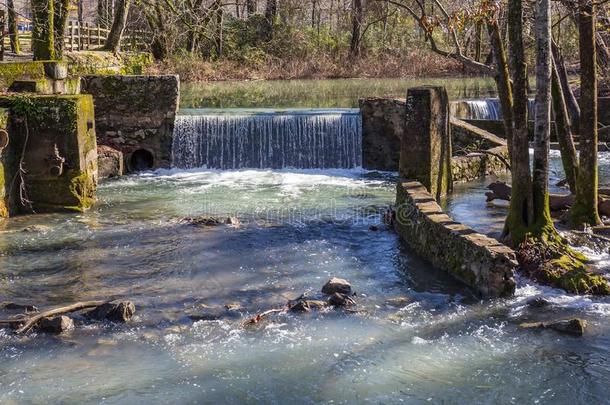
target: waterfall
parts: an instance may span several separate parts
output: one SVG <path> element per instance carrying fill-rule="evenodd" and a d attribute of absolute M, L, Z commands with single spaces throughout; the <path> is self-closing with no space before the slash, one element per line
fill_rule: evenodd
<path fill-rule="evenodd" d="M 172 166 L 179 168 L 194 168 L 199 167 L 223 169 L 262 168 L 300 168 L 352 168 L 361 166 L 362 157 L 361 118 L 358 109 L 318 110 L 313 109 L 276 111 L 262 110 L 195 110 L 181 114 L 176 117 L 172 149 Z"/>
<path fill-rule="evenodd" d="M 498 98 L 491 98 L 489 99 L 476 99 L 456 101 L 452 107 L 454 114 L 459 118 L 475 120 L 493 120 L 498 121 L 502 119 L 502 114 Z M 533 99 L 528 100 L 528 108 L 529 120 L 533 120 L 535 109 L 535 104 Z"/>

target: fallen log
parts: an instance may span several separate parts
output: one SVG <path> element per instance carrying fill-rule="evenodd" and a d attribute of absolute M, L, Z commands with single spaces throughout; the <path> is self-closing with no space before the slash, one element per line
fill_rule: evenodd
<path fill-rule="evenodd" d="M 107 301 L 86 301 L 84 302 L 78 302 L 70 305 L 49 310 L 41 312 L 33 316 L 23 316 L 18 318 L 0 321 L 1 324 L 20 325 L 15 332 L 17 334 L 25 334 L 35 326 L 43 319 L 78 311 L 85 309 L 94 308 L 107 303 Z"/>
<path fill-rule="evenodd" d="M 496 199 L 510 201 L 511 191 L 511 186 L 510 186 L 503 182 L 493 182 L 488 187 L 491 191 L 486 193 L 486 201 L 490 202 Z M 573 203 L 575 197 L 571 194 L 549 194 L 549 202 L 551 211 L 558 211 L 568 209 Z M 610 215 L 610 206 L 608 206 L 608 212 L 607 214 L 600 212 L 600 214 L 608 216 Z"/>

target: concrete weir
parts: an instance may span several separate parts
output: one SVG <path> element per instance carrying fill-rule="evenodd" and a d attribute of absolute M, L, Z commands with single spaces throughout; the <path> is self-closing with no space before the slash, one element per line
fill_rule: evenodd
<path fill-rule="evenodd" d="M 397 189 L 395 229 L 402 239 L 421 256 L 475 290 L 484 298 L 512 295 L 516 286 L 514 274 L 517 264 L 513 250 L 494 239 L 478 233 L 465 225 L 457 222 L 443 212 L 435 199 L 450 189 L 451 170 L 447 155 L 451 148 L 451 141 L 448 129 L 449 121 L 446 91 L 441 87 L 421 87 L 408 90 L 405 131 L 401 139 L 400 178 Z M 494 143 L 496 138 L 490 138 L 490 142 Z"/>

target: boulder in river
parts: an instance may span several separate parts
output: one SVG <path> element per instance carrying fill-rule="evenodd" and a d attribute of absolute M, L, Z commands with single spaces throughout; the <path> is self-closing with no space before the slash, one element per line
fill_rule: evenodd
<path fill-rule="evenodd" d="M 533 298 L 532 298 L 527 301 L 527 305 L 533 308 L 541 308 L 546 307 L 550 305 L 550 302 L 546 299 L 542 297 L 535 297 Z"/>
<path fill-rule="evenodd" d="M 333 277 L 322 287 L 322 293 L 328 295 L 332 295 L 338 293 L 348 295 L 352 295 L 352 289 L 350 283 L 344 279 Z"/>
<path fill-rule="evenodd" d="M 587 321 L 577 318 L 567 320 L 561 320 L 545 322 L 522 323 L 519 327 L 526 329 L 550 329 L 560 333 L 575 336 L 583 336 L 585 330 L 587 325 Z"/>
<path fill-rule="evenodd" d="M 355 305 L 355 302 L 350 296 L 336 292 L 329 297 L 328 302 L 331 305 L 335 307 L 344 307 L 348 306 Z"/>
<path fill-rule="evenodd" d="M 98 175 L 100 179 L 107 178 L 118 177 L 122 176 L 124 171 L 123 162 L 123 153 L 120 151 L 105 145 L 98 145 L 97 149 L 98 161 Z"/>
<path fill-rule="evenodd" d="M 293 304 L 289 308 L 291 312 L 309 312 L 312 310 L 319 310 L 328 306 L 327 302 L 319 300 L 299 299 Z"/>
<path fill-rule="evenodd" d="M 130 301 L 120 301 L 116 302 L 106 303 L 101 305 L 86 313 L 86 317 L 97 320 L 109 320 L 115 322 L 128 322 L 133 316 L 136 309 L 134 303 Z"/>
<path fill-rule="evenodd" d="M 74 323 L 72 319 L 67 316 L 63 315 L 61 316 L 42 318 L 38 324 L 38 330 L 42 332 L 58 334 L 66 331 L 74 329 Z"/>

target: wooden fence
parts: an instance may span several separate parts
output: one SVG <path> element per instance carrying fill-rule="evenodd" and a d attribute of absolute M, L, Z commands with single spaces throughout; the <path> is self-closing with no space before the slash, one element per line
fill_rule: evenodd
<path fill-rule="evenodd" d="M 68 24 L 65 37 L 65 51 L 78 51 L 94 49 L 103 46 L 111 30 L 109 29 L 87 23 L 81 25 L 75 21 L 69 21 Z M 146 49 L 148 46 L 147 37 L 151 37 L 145 31 L 137 30 L 130 30 L 125 32 L 121 44 L 121 49 L 134 51 Z"/>
<path fill-rule="evenodd" d="M 103 46 L 109 34 L 110 30 L 97 25 L 86 23 L 81 25 L 76 21 L 69 21 L 66 30 L 64 38 L 65 42 L 65 51 L 76 51 L 93 50 Z M 127 30 L 124 35 L 121 44 L 121 49 L 127 51 L 142 51 L 148 49 L 150 35 L 146 32 L 141 30 Z M 27 53 L 31 52 L 31 43 L 32 37 L 31 32 L 19 32 L 18 36 L 20 43 L 21 51 Z M 3 43 L 4 49 L 10 50 L 10 42 L 8 34 L 5 34 Z"/>

